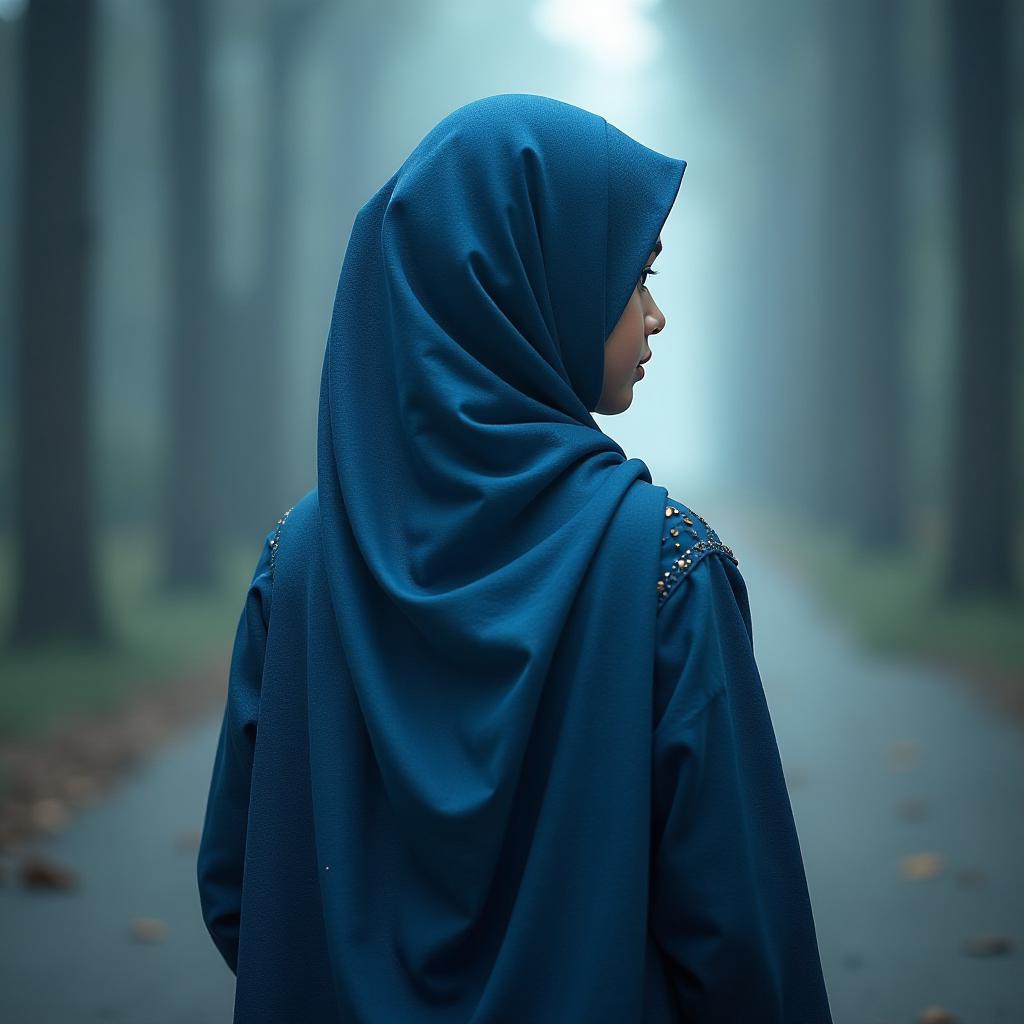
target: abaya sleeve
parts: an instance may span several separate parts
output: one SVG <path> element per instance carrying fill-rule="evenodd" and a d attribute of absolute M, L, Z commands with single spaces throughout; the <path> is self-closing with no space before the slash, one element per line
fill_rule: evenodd
<path fill-rule="evenodd" d="M 213 768 L 197 864 L 198 883 L 203 919 L 216 947 L 234 974 L 237 968 L 242 883 L 249 805 L 250 787 L 270 608 L 274 555 L 278 526 L 266 535 L 242 609 L 235 636 L 228 677 L 227 696 Z"/>
<path fill-rule="evenodd" d="M 828 1024 L 831 1020 L 800 848 L 776 739 L 754 655 L 746 585 L 729 548 L 700 542 L 679 562 L 665 562 L 668 592 L 660 581 L 654 713 L 651 929 L 666 957 L 674 991 L 686 1020 L 707 1024 L 756 1020 L 762 1024 Z"/>

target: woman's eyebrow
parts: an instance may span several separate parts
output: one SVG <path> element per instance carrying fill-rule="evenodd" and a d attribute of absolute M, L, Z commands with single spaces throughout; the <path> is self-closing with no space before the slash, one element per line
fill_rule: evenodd
<path fill-rule="evenodd" d="M 655 257 L 662 251 L 663 245 L 660 238 L 656 241 L 653 252 Z"/>

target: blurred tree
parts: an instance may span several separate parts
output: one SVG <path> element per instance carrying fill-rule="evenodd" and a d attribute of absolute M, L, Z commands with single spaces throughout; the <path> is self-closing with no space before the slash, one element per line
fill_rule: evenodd
<path fill-rule="evenodd" d="M 965 557 L 958 536 L 950 535 L 944 587 L 951 596 L 985 593 L 1009 595 L 1017 592 L 1014 536 L 1016 483 L 1019 470 L 1013 412 L 1017 372 L 1013 359 L 1017 340 L 1013 324 L 1014 274 L 1012 270 L 1010 146 L 1009 14 L 1006 0 L 948 0 L 952 94 L 952 159 L 954 164 L 957 239 L 954 252 L 960 268 L 960 317 L 954 385 L 948 524 L 971 523 L 970 557 Z"/>
<path fill-rule="evenodd" d="M 858 546 L 875 550 L 906 545 L 909 523 L 909 443 L 905 410 L 907 402 L 907 349 L 900 299 L 904 270 L 904 245 L 901 215 L 902 153 L 901 149 L 903 8 L 883 0 L 829 0 L 827 43 L 830 60 L 832 101 L 826 123 L 829 199 L 823 224 L 829 253 L 824 272 L 823 334 L 830 351 L 826 376 L 820 383 L 826 398 L 816 409 L 821 437 L 819 457 L 828 460 L 819 514 L 847 530 Z"/>
<path fill-rule="evenodd" d="M 164 585 L 172 589 L 210 586 L 216 578 L 215 554 L 219 541 L 219 478 L 216 455 L 217 402 L 222 386 L 212 324 L 210 161 L 209 119 L 209 5 L 200 0 L 162 0 L 168 47 L 166 95 L 170 161 L 170 267 L 167 355 L 168 409 L 165 492 L 161 508 Z"/>
<path fill-rule="evenodd" d="M 228 519 L 246 536 L 276 519 L 295 495 L 315 483 L 317 371 L 312 392 L 296 367 L 319 360 L 321 335 L 314 346 L 303 337 L 313 322 L 318 332 L 329 322 L 337 272 L 354 214 L 383 178 L 378 147 L 387 133 L 374 113 L 375 94 L 388 74 L 394 24 L 413 36 L 430 11 L 402 0 L 351 0 L 343 6 L 316 0 L 244 0 L 248 34 L 258 47 L 260 72 L 253 76 L 259 84 L 244 99 L 258 107 L 262 121 L 254 156 L 245 155 L 243 164 L 259 167 L 253 192 L 260 198 L 251 215 L 256 219 L 257 254 L 241 288 L 226 296 L 224 339 L 234 371 L 231 390 L 225 393 L 223 433 L 231 457 L 230 472 L 234 485 L 227 511 Z M 293 320 L 296 294 L 323 301 L 314 314 Z M 296 252 L 295 244 L 312 218 L 318 229 L 305 234 L 306 248 Z M 326 291 L 310 286 L 311 276 L 329 281 Z M 232 0 L 225 6 L 230 24 L 240 0 Z M 293 402 L 308 398 L 311 403 L 297 413 Z"/>
<path fill-rule="evenodd" d="M 16 573 L 12 644 L 25 645 L 59 637 L 95 643 L 107 642 L 110 633 L 101 608 L 96 568 L 93 478 L 90 462 L 90 409 L 91 351 L 89 302 L 94 244 L 89 172 L 94 86 L 95 9 L 92 1 L 33 0 L 25 14 L 21 101 L 21 189 L 17 301 L 16 419 L 18 428 L 15 478 L 16 524 Z"/>
<path fill-rule="evenodd" d="M 233 503 L 232 514 L 244 533 L 267 528 L 283 511 L 283 468 L 289 461 L 289 432 L 283 428 L 289 402 L 283 374 L 290 341 L 285 315 L 289 262 L 289 231 L 297 198 L 290 170 L 295 137 L 290 131 L 296 114 L 293 108 L 293 78 L 310 48 L 312 37 L 327 6 L 325 0 L 270 0 L 264 19 L 263 49 L 266 66 L 265 122 L 261 160 L 265 183 L 261 210 L 261 242 L 252 286 L 236 313 L 247 329 L 232 342 L 245 348 L 240 355 L 246 361 L 244 405 L 229 432 L 238 455 L 233 470 L 242 500 Z"/>

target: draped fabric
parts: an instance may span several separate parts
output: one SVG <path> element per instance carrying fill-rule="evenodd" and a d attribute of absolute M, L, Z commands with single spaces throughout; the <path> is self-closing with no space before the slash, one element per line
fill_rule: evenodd
<path fill-rule="evenodd" d="M 327 930 L 345 993 L 360 991 L 370 975 L 393 997 L 397 1015 L 416 1000 L 438 1008 L 438 1019 L 510 1019 L 541 940 L 548 950 L 550 1020 L 634 1019 L 642 997 L 639 971 L 631 988 L 609 983 L 603 967 L 616 950 L 642 957 L 648 834 L 649 744 L 655 606 L 650 573 L 657 560 L 664 495 L 641 460 L 628 458 L 590 415 L 601 394 L 604 342 L 622 313 L 677 194 L 686 163 L 648 149 L 587 110 L 539 95 L 504 94 L 469 103 L 442 119 L 358 214 L 343 263 L 322 375 L 318 460 L 319 510 L 327 593 L 315 595 L 317 605 L 331 606 L 347 669 L 347 688 L 332 665 L 310 680 L 313 763 L 338 765 L 313 781 L 320 856 L 334 872 L 323 880 Z M 365 794 L 343 770 L 335 723 L 348 692 L 357 700 L 380 801 L 361 835 L 340 826 L 336 808 Z M 591 987 L 559 1007 L 559 970 L 573 960 Z M 598 902 L 592 896 L 603 878 L 614 887 Z"/>

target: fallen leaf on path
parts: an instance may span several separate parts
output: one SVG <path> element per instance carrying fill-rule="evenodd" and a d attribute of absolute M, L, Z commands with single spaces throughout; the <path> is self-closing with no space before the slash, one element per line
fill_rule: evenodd
<path fill-rule="evenodd" d="M 52 889 L 59 889 L 66 890 L 74 888 L 78 882 L 78 877 L 74 871 L 38 856 L 30 856 L 23 861 L 21 867 L 21 881 L 27 888 Z"/>
<path fill-rule="evenodd" d="M 919 1016 L 917 1024 L 955 1024 L 959 1019 L 951 1012 L 939 1006 L 932 1006 L 923 1010 Z"/>
<path fill-rule="evenodd" d="M 903 856 L 901 863 L 901 872 L 904 879 L 915 880 L 934 877 L 942 871 L 943 865 L 943 858 L 935 853 L 927 852 Z"/>
<path fill-rule="evenodd" d="M 1008 936 L 995 934 L 983 934 L 967 938 L 963 945 L 963 950 L 967 955 L 978 956 L 994 956 L 1010 952 L 1013 947 L 1012 941 Z"/>
<path fill-rule="evenodd" d="M 167 924 L 159 918 L 135 918 L 131 925 L 131 931 L 134 938 L 139 941 L 150 943 L 162 942 L 167 934 Z"/>

